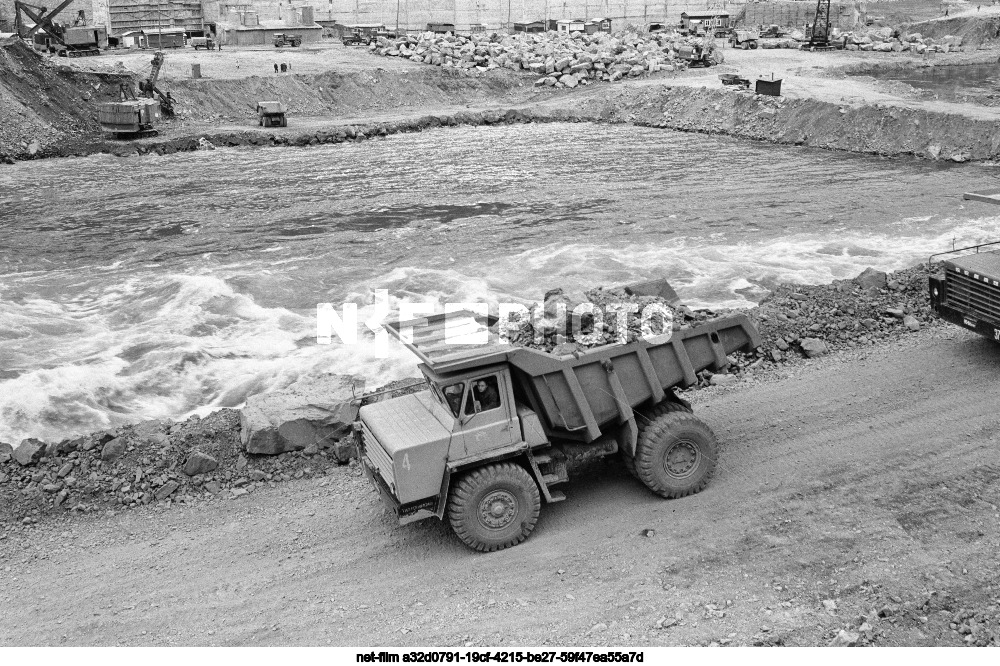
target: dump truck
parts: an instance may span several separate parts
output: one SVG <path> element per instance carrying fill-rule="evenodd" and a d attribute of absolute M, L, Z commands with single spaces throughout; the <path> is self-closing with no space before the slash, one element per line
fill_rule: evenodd
<path fill-rule="evenodd" d="M 927 260 L 930 271 L 929 284 L 930 306 L 942 319 L 971 330 L 990 339 L 1000 342 L 1000 240 L 955 249 L 933 255 Z M 1000 205 L 1000 191 L 966 192 L 963 199 Z"/>
<path fill-rule="evenodd" d="M 286 115 L 287 109 L 286 105 L 278 101 L 260 101 L 257 105 L 257 110 L 259 126 L 266 127 L 287 127 L 287 120 Z"/>
<path fill-rule="evenodd" d="M 215 50 L 215 40 L 210 36 L 201 36 L 199 37 L 192 37 L 189 41 L 190 45 L 196 50 L 200 48 L 204 48 L 207 50 Z"/>
<path fill-rule="evenodd" d="M 745 30 L 735 30 L 729 35 L 728 42 L 734 48 L 739 48 L 745 50 L 758 49 L 758 44 L 759 36 L 756 32 Z"/>
<path fill-rule="evenodd" d="M 274 47 L 279 48 L 287 46 L 296 47 L 300 46 L 302 42 L 302 35 L 278 33 L 274 37 Z"/>
<path fill-rule="evenodd" d="M 695 385 L 699 371 L 727 367 L 729 353 L 759 347 L 759 334 L 745 315 L 717 318 L 687 329 L 622 344 L 607 345 L 563 356 L 495 341 L 481 345 L 450 341 L 496 325 L 496 318 L 465 312 L 434 315 L 418 320 L 388 324 L 385 328 L 416 354 L 429 390 L 362 406 L 353 432 L 364 472 L 401 525 L 431 517 L 447 519 L 457 536 L 472 549 L 489 552 L 518 544 L 530 535 L 540 515 L 541 503 L 555 503 L 567 497 L 554 486 L 568 482 L 568 461 L 620 453 L 627 470 L 655 493 L 665 498 L 680 498 L 704 489 L 713 473 L 719 448 L 710 426 L 692 414 L 690 405 L 675 394 L 674 388 Z"/>

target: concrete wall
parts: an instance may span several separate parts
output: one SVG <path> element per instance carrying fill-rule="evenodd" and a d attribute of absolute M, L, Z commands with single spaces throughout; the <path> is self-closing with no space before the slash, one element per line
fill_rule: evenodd
<path fill-rule="evenodd" d="M 746 5 L 746 17 L 743 24 L 752 26 L 759 25 L 769 26 L 774 25 L 800 27 L 813 22 L 815 16 L 816 4 L 815 0 L 808 0 L 796 1 L 792 1 L 751 3 Z M 831 26 L 849 29 L 854 27 L 861 13 L 858 7 L 863 8 L 866 3 L 848 2 L 831 2 L 830 14 Z"/>
<path fill-rule="evenodd" d="M 743 5 L 716 0 L 581 0 L 290 0 L 233 0 L 232 5 L 240 1 L 253 4 L 263 20 L 275 20 L 286 15 L 289 7 L 313 6 L 315 19 L 321 21 L 335 20 L 341 23 L 382 23 L 390 27 L 396 26 L 398 7 L 400 27 L 420 29 L 430 22 L 454 23 L 459 30 L 467 30 L 470 24 L 483 23 L 490 29 L 500 29 L 510 22 L 519 22 L 545 19 L 611 17 L 616 31 L 628 23 L 641 26 L 649 22 L 662 22 L 665 14 L 671 23 L 679 22 L 680 13 L 687 11 L 703 11 L 711 7 L 724 8 L 731 13 Z"/>

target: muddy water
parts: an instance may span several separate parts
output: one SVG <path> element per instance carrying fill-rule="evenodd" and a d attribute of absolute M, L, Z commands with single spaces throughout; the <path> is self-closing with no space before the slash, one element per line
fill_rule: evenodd
<path fill-rule="evenodd" d="M 887 270 L 910 265 L 952 244 L 1000 237 L 1000 218 L 984 204 L 962 204 L 960 192 L 997 183 L 994 168 L 862 157 L 650 129 L 568 125 L 443 129 L 364 143 L 299 149 L 232 150 L 124 159 L 101 157 L 20 164 L 0 170 L 0 440 L 16 442 L 24 436 L 59 437 L 142 418 L 179 417 L 194 411 L 241 404 L 252 393 L 284 386 L 305 373 L 327 370 L 363 374 L 371 385 L 415 373 L 415 361 L 397 345 L 381 360 L 367 343 L 354 347 L 315 344 L 316 303 L 354 301 L 367 314 L 374 289 L 388 289 L 394 307 L 401 301 L 486 301 L 538 299 L 548 286 L 585 287 L 666 276 L 692 305 L 748 306 L 777 281 L 822 282 L 855 275 L 869 265 Z"/>
<path fill-rule="evenodd" d="M 975 65 L 939 66 L 900 73 L 889 72 L 871 74 L 876 78 L 902 81 L 916 88 L 934 93 L 940 99 L 948 101 L 969 101 L 992 105 L 1000 105 L 1000 65 L 993 64 Z"/>

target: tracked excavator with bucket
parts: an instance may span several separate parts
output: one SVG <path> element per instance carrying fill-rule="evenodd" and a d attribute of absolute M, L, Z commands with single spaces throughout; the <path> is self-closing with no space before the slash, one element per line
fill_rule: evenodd
<path fill-rule="evenodd" d="M 164 92 L 158 87 L 157 82 L 165 59 L 164 52 L 157 51 L 151 62 L 152 67 L 148 77 L 138 83 L 138 97 L 129 83 L 120 84 L 120 101 L 103 103 L 99 110 L 99 120 L 103 130 L 118 138 L 140 138 L 157 135 L 154 125 L 163 117 L 171 118 L 175 115 L 174 100 L 169 92 Z"/>

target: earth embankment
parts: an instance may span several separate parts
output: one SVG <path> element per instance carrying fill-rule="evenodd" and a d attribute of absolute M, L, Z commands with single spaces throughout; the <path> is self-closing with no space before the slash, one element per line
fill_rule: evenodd
<path fill-rule="evenodd" d="M 96 103 L 117 97 L 121 72 L 100 73 L 116 55 L 84 59 L 71 65 L 45 60 L 19 42 L 10 42 L 1 50 L 4 94 L 0 112 L 9 120 L 0 134 L 0 154 L 8 160 L 99 153 L 129 155 L 198 149 L 201 137 L 216 145 L 311 145 L 424 129 L 440 125 L 560 121 L 633 123 L 682 131 L 723 134 L 760 141 L 891 156 L 904 155 L 958 161 L 994 159 L 1000 150 L 999 112 L 995 108 L 930 99 L 904 84 L 842 74 L 868 67 L 906 67 L 983 61 L 991 52 L 947 54 L 930 62 L 895 54 L 813 53 L 786 50 L 728 51 L 725 65 L 704 70 L 663 73 L 626 81 L 559 90 L 533 87 L 533 75 L 498 69 L 480 75 L 450 71 L 397 58 L 379 58 L 364 51 L 320 50 L 281 56 L 295 62 L 296 74 L 269 74 L 274 53 L 243 52 L 216 54 L 170 53 L 174 69 L 162 84 L 177 99 L 178 118 L 161 124 L 159 137 L 137 141 L 110 140 L 101 136 L 96 120 Z M 780 98 L 722 86 L 717 74 L 734 73 L 751 77 L 761 70 L 783 79 Z M 289 128 L 257 128 L 255 106 L 260 100 L 280 100 L 289 107 Z M 218 78 L 190 79 L 181 72 L 198 57 Z M 140 53 L 128 65 L 141 73 Z"/>

